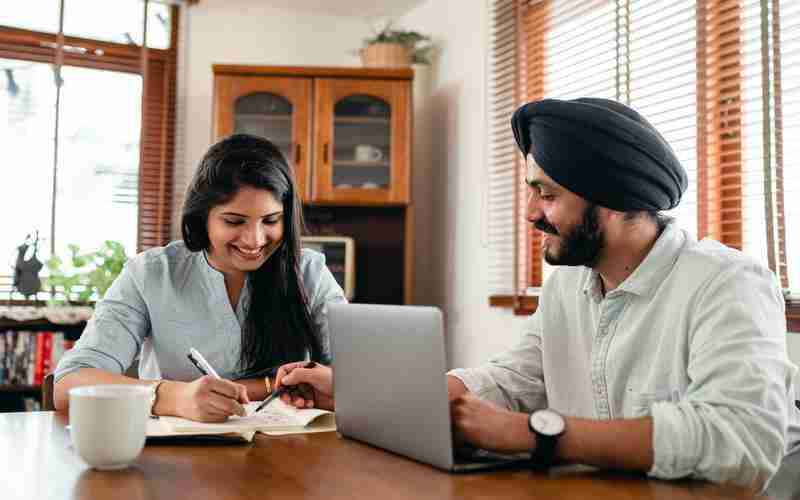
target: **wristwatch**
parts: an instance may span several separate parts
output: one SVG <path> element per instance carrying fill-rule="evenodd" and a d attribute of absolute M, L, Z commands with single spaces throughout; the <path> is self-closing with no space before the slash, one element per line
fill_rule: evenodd
<path fill-rule="evenodd" d="M 529 430 L 536 435 L 536 446 L 531 452 L 531 466 L 536 470 L 545 470 L 552 466 L 555 462 L 556 456 L 556 446 L 559 438 L 564 434 L 565 428 L 565 420 L 560 414 L 551 409 L 544 409 L 533 412 L 529 417 L 528 422 Z"/>

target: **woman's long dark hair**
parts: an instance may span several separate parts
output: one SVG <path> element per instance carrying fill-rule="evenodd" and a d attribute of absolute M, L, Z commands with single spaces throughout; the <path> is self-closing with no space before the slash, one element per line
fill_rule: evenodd
<path fill-rule="evenodd" d="M 228 137 L 213 145 L 204 156 L 187 191 L 182 212 L 182 237 L 188 249 L 195 252 L 209 249 L 208 218 L 211 209 L 232 199 L 243 185 L 269 191 L 283 206 L 284 233 L 280 245 L 261 267 L 249 273 L 250 302 L 242 335 L 240 370 L 253 373 L 273 365 L 304 359 L 308 352 L 315 361 L 320 361 L 321 346 L 312 321 L 299 267 L 300 251 L 300 237 L 303 226 L 302 206 L 298 198 L 292 173 L 279 149 L 266 139 L 246 134 L 237 134 Z"/>

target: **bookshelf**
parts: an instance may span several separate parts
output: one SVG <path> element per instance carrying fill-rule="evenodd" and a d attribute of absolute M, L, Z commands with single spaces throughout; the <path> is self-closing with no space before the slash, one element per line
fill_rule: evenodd
<path fill-rule="evenodd" d="M 41 406 L 41 382 L 46 374 L 53 371 L 60 357 L 80 336 L 86 324 L 86 320 L 76 320 L 69 323 L 55 323 L 46 317 L 18 320 L 0 315 L 0 412 L 38 410 Z M 35 316 L 37 310 L 29 308 L 24 316 Z M 13 311 L 13 307 L 5 308 L 2 312 Z"/>

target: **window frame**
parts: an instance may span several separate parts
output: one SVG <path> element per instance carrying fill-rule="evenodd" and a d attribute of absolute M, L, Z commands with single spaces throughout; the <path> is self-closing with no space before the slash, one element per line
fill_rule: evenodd
<path fill-rule="evenodd" d="M 48 33 L 0 25 L 0 58 L 136 74 L 142 75 L 142 116 L 140 134 L 140 146 L 137 233 L 137 252 L 167 243 L 171 238 L 176 128 L 177 74 L 177 52 L 180 6 L 171 5 L 171 20 L 170 47 L 166 50 L 137 45 L 130 45 L 66 35 L 62 33 Z M 3 287 L 2 293 L 9 293 L 9 299 L 2 301 L 6 305 L 38 305 L 42 302 L 37 294 L 36 300 L 13 299 L 13 286 Z M 48 291 L 43 290 L 39 294 L 48 295 Z"/>

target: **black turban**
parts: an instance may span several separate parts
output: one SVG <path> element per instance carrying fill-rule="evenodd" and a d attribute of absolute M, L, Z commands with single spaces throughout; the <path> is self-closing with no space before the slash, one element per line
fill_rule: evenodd
<path fill-rule="evenodd" d="M 565 188 L 595 204 L 619 211 L 666 210 L 676 207 L 688 185 L 686 173 L 670 146 L 652 125 L 631 108 L 614 101 L 596 98 L 582 98 L 573 100 L 547 99 L 529 103 L 516 110 L 511 121 L 515 139 L 524 156 L 531 153 L 536 162 L 550 178 Z"/>

